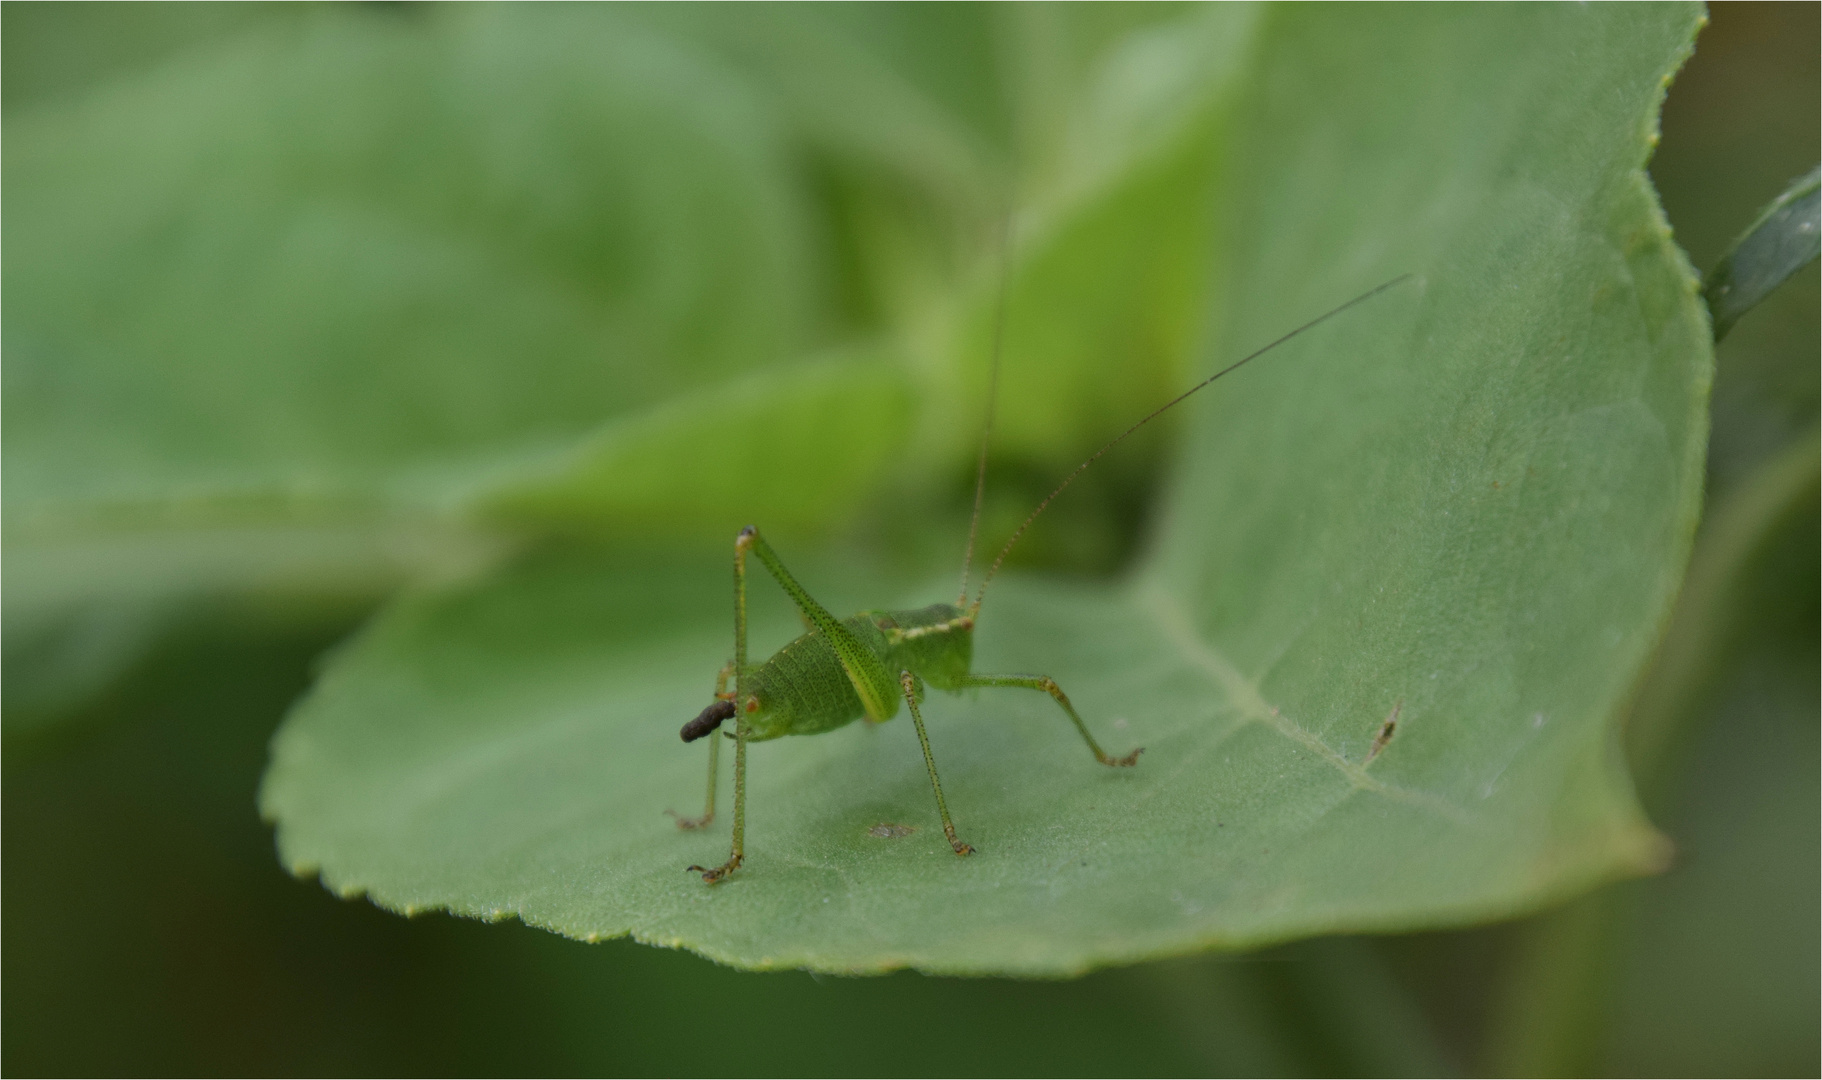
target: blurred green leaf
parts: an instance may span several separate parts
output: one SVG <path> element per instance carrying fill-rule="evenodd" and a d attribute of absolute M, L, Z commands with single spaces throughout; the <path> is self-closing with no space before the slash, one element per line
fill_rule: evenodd
<path fill-rule="evenodd" d="M 1234 123 L 1220 223 L 1221 334 L 1205 370 L 1402 271 L 1420 281 L 1320 328 L 1223 386 L 1184 419 L 1192 431 L 1154 554 L 1129 584 L 1088 588 L 1015 577 L 1002 583 L 984 612 L 976 668 L 1052 672 L 1109 743 L 1148 747 L 1136 770 L 1099 770 L 1042 697 L 1007 692 L 929 707 L 931 735 L 961 831 L 981 852 L 957 861 L 941 840 L 915 745 L 901 724 L 765 745 L 752 754 L 747 866 L 727 885 L 708 889 L 681 868 L 721 858 L 727 833 L 679 834 L 661 813 L 699 798 L 701 754 L 674 741 L 729 652 L 727 558 L 540 559 L 488 583 L 400 600 L 336 658 L 278 735 L 261 797 L 288 867 L 392 908 L 518 918 L 580 938 L 632 935 L 750 967 L 1064 974 L 1107 963 L 1328 932 L 1444 925 L 1502 917 L 1663 861 L 1663 845 L 1635 805 L 1613 722 L 1668 614 L 1698 510 L 1711 349 L 1688 266 L 1671 244 L 1642 169 L 1664 84 L 1690 49 L 1697 8 L 1639 7 L 1275 11 L 1257 29 Z M 945 596 L 948 581 L 923 586 L 786 549 L 804 584 L 838 611 Z M 754 616 L 756 656 L 791 636 L 795 622 L 774 598 Z M 1371 762 L 1368 746 L 1395 708 L 1398 733 Z M 882 819 L 918 828 L 897 840 L 867 834 Z"/>
<path fill-rule="evenodd" d="M 453 497 L 474 481 L 691 389 L 794 356 L 814 341 L 815 289 L 802 200 L 765 103 L 710 59 L 639 31 L 579 40 L 559 23 L 501 17 L 424 26 L 356 11 L 309 34 L 246 39 L 133 84 L 14 120 L 8 134 L 6 242 L 17 267 L 9 284 L 6 464 L 9 543 L 57 545 L 98 533 L 254 524 L 359 524 L 381 532 L 403 517 L 454 532 Z"/>
<path fill-rule="evenodd" d="M 772 92 L 784 114 L 830 168 L 847 273 L 864 309 L 897 331 L 926 374 L 928 402 L 913 456 L 971 478 L 980 404 L 986 397 L 997 309 L 1007 293 L 1007 324 L 988 522 L 1012 527 L 1063 472 L 1183 384 L 1203 337 L 1224 105 L 1240 72 L 1258 10 L 1248 4 L 1197 8 L 1085 5 L 960 8 L 926 5 L 813 8 L 774 5 L 727 9 L 654 6 L 640 15 L 713 45 Z M 1070 507 L 1071 542 L 1041 537 L 1021 552 L 1025 561 L 1106 570 L 1132 539 L 1094 535 L 1139 512 L 1156 474 L 1166 423 L 1086 482 Z"/>
<path fill-rule="evenodd" d="M 535 523 L 469 513 L 472 495 L 505 489 L 517 469 L 536 482 L 578 444 L 738 373 L 789 362 L 817 341 L 818 276 L 802 191 L 767 103 L 710 57 L 635 26 L 582 39 L 561 21 L 495 13 L 438 21 L 347 9 L 298 27 L 230 38 L 134 78 L 9 118 L 5 241 L 13 260 L 5 335 L 7 636 L 13 703 L 53 711 L 106 684 L 198 596 L 378 597 L 405 581 L 463 576 L 496 559 Z M 847 458 L 844 484 L 824 486 L 813 522 L 826 522 L 876 476 L 856 475 L 883 454 Z M 803 505 L 796 479 L 746 473 L 745 497 L 764 509 Z M 889 417 L 875 428 L 882 445 L 904 434 Z M 688 505 L 695 488 L 685 476 L 667 490 Z"/>
<path fill-rule="evenodd" d="M 45 3 L 7 3 L 3 6 L 5 33 L 0 45 L 0 103 L 9 115 L 41 105 L 47 100 L 80 95 L 100 83 L 125 78 L 209 43 L 241 34 L 254 27 L 303 26 L 323 14 L 325 5 L 315 3 L 271 4 L 248 0 L 230 0 L 209 4 L 76 3 L 53 0 Z"/>
<path fill-rule="evenodd" d="M 1703 290 L 1713 320 L 1715 341 L 1723 339 L 1739 318 L 1754 307 L 1793 274 L 1816 260 L 1822 249 L 1822 166 L 1797 180 L 1766 208 L 1710 273 Z"/>
<path fill-rule="evenodd" d="M 1120 43 L 1069 97 L 1076 105 L 1054 155 L 1024 185 L 1032 204 L 1019 214 L 1000 272 L 978 279 L 962 346 L 972 402 L 986 399 L 994 326 L 1003 294 L 1005 309 L 999 402 L 993 428 L 991 478 L 981 524 L 986 535 L 1008 535 L 1067 471 L 1183 387 L 1212 331 L 1207 297 L 1213 286 L 1215 233 L 1231 99 L 1257 19 L 1251 7 L 1218 5 L 1177 23 L 1147 28 Z M 1129 561 L 1179 418 L 1171 415 L 1143 431 L 1084 477 L 1046 525 L 1015 552 L 1014 563 L 1105 572 Z M 973 451 L 979 432 L 971 406 L 949 425 L 950 440 Z"/>
<path fill-rule="evenodd" d="M 415 34 L 365 18 L 321 32 L 302 45 L 251 43 L 143 86 L 21 121 L 10 135 L 7 180 L 21 211 L 8 216 L 7 239 L 21 264 L 7 331 L 23 343 L 7 373 L 19 422 L 10 426 L 9 500 L 36 512 L 41 504 L 277 491 L 426 498 L 433 465 L 557 440 L 703 380 L 788 356 L 804 344 L 809 302 L 797 200 L 762 102 L 700 58 L 636 37 L 576 47 L 554 28 L 503 22 L 467 33 Z"/>
<path fill-rule="evenodd" d="M 522 465 L 498 489 L 478 491 L 472 498 L 490 517 L 587 535 L 631 531 L 676 535 L 727 535 L 757 517 L 778 521 L 787 529 L 827 521 L 830 506 L 858 502 L 906 442 L 913 417 L 914 391 L 903 364 L 871 358 L 835 358 L 790 369 L 772 368 L 759 375 L 715 387 L 629 419 L 610 423 L 539 469 Z"/>
<path fill-rule="evenodd" d="M 981 42 L 994 33 L 1064 73 L 1035 153 L 1063 163 L 1034 173 L 1051 234 L 1125 237 L 1127 256 L 1064 266 L 1080 293 L 1124 286 L 1132 303 L 1033 306 L 1030 320 L 1077 344 L 1036 372 L 1015 355 L 1007 422 L 1053 446 L 1045 466 L 1073 455 L 1118 413 L 1186 365 L 1205 235 L 1176 227 L 1186 208 L 1208 205 L 1210 104 L 1228 82 L 1245 21 L 1149 9 L 1137 20 L 1095 10 L 1033 19 L 951 9 L 686 11 L 470 8 L 397 12 L 333 9 L 250 33 L 173 24 L 198 43 L 154 68 L 22 111 L 8 132 L 6 241 L 16 261 L 6 339 L 7 626 L 22 700 L 73 701 L 110 679 L 197 596 L 381 596 L 402 582 L 467 576 L 543 534 L 699 538 L 760 518 L 785 534 L 840 524 L 897 476 L 916 488 L 966 457 L 982 344 L 992 228 L 1006 184 L 996 118 L 973 93 L 1023 69 Z M 1143 378 L 1118 378 L 1089 362 L 1102 346 L 1131 355 Z"/>

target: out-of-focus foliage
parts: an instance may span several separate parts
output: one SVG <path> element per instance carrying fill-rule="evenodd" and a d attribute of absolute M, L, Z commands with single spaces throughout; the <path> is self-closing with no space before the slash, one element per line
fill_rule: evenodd
<path fill-rule="evenodd" d="M 1305 943 L 1244 961 L 1150 964 L 1065 984 L 745 975 L 624 942 L 590 947 L 524 929 L 392 917 L 300 887 L 278 872 L 250 804 L 268 733 L 318 653 L 396 583 L 472 574 L 542 536 L 607 539 L 624 557 L 703 532 L 724 541 L 723 505 L 785 469 L 693 437 L 700 411 L 859 425 L 872 452 L 829 463 L 770 442 L 790 469 L 831 468 L 827 499 L 780 484 L 768 509 L 805 543 L 878 544 L 894 576 L 952 560 L 985 371 L 1005 177 L 1017 174 L 1027 214 L 1012 252 L 1008 386 L 988 533 L 1003 532 L 1057 474 L 1191 369 L 1205 331 L 1200 297 L 1226 280 L 1159 294 L 1216 226 L 1180 228 L 1226 137 L 1204 121 L 1228 88 L 1182 75 L 1237 65 L 1257 14 L 1230 6 L 1203 25 L 1170 8 L 1026 8 L 660 9 L 557 14 L 580 40 L 610 24 L 624 40 L 684 42 L 692 94 L 745 85 L 760 120 L 736 136 L 770 150 L 799 259 L 765 285 L 804 298 L 771 361 L 711 375 L 553 434 L 487 426 L 537 391 L 481 364 L 398 430 L 482 432 L 477 442 L 381 471 L 336 469 L 335 447 L 288 439 L 283 417 L 309 416 L 310 397 L 262 403 L 235 428 L 107 429 L 66 463 L 17 454 L 15 375 L 47 371 L 21 313 L 21 249 L 9 251 L 5 810 L 7 941 L 4 1067 L 15 1072 L 688 1071 L 696 1047 L 731 1046 L 750 1071 L 1397 1073 L 1476 1071 L 1799 1073 L 1816 1071 L 1815 485 L 1790 467 L 1815 419 L 1815 270 L 1745 316 L 1720 354 L 1708 511 L 1695 569 L 1720 568 L 1686 596 L 1669 639 L 1699 663 L 1659 666 L 1640 698 L 1676 704 L 1639 756 L 1648 808 L 1680 852 L 1668 876 L 1596 894 L 1604 910 L 1463 933 Z M 481 9 L 3 5 L 9 243 L 22 209 L 12 167 L 68 143 L 115 165 L 72 177 L 131 211 L 138 185 L 119 167 L 121 147 L 224 152 L 200 189 L 235 196 L 162 223 L 357 221 L 339 255 L 217 231 L 218 250 L 307 270 L 308 303 L 417 331 L 402 347 L 486 351 L 438 322 L 487 330 L 488 311 L 442 302 L 466 252 L 503 287 L 502 316 L 572 294 L 597 252 L 578 241 L 566 266 L 533 259 L 567 239 L 530 229 L 538 203 L 563 195 L 561 152 L 451 187 L 527 198 L 470 205 L 495 228 L 449 235 L 459 208 L 384 201 L 240 145 L 131 106 L 263 57 L 321 56 L 325 41 L 377 41 L 447 73 L 508 47 L 501 14 Z M 1706 269 L 1767 198 L 1816 161 L 1814 9 L 1722 9 L 1673 92 L 1654 172 L 1680 243 Z M 196 373 L 274 376 L 310 345 L 258 337 L 255 279 L 178 292 L 166 268 L 212 269 L 205 251 L 186 263 L 142 245 L 145 261 L 84 268 L 87 248 L 43 260 L 86 289 L 98 339 L 160 348 Z M 1129 551 L 1171 438 L 1165 430 L 1060 506 L 1023 554 L 1045 565 L 1106 569 Z M 374 125 L 490 104 L 458 95 L 467 76 L 420 84 L 370 117 Z M 108 112 L 107 100 L 167 132 L 97 141 L 78 120 Z M 652 314 L 580 305 L 589 345 L 610 356 L 612 323 Z M 91 482 L 122 465 L 171 488 L 143 502 Z M 400 154 L 462 152 L 460 132 L 434 125 L 396 140 Z M 878 587 L 839 584 L 874 570 L 833 558 L 833 599 L 878 602 Z M 425 275 L 421 297 L 359 288 L 400 267 Z M 518 85 L 495 70 L 492 86 L 534 116 L 543 73 Z M 725 287 L 687 258 L 654 288 Z M 125 404 L 62 385 L 81 421 Z M 53 376 L 118 371 L 105 351 L 48 368 Z M 197 94 L 190 121 L 262 111 Z M 203 460 L 225 431 L 266 454 Z M 271 349 L 245 365 L 219 350 L 239 333 Z M 195 328 L 156 294 L 223 316 Z M 325 429 L 374 440 L 358 409 Z M 666 491 L 663 462 L 692 470 L 697 486 Z M 1061 738 L 1041 710 L 1027 723 L 1045 747 Z M 14 463 L 54 478 L 47 488 L 14 483 Z M 359 91 L 353 85 L 290 103 L 301 110 Z M 355 404 L 382 414 L 410 403 L 383 395 Z M 1143 360 L 1097 381 L 1109 353 Z M 243 185 L 263 168 L 286 198 Z M 162 336 L 125 334 L 133 321 L 163 320 Z M 218 351 L 168 351 L 189 332 Z M 550 79 L 611 77 L 570 63 Z M 356 334 L 330 343 L 385 359 Z M 537 126 L 498 137 L 536 148 Z M 401 235 L 433 257 L 397 258 Z M 536 343 L 566 331 L 520 323 Z M 688 178 L 724 190 L 742 176 Z M 869 400 L 859 418 L 830 403 Z"/>

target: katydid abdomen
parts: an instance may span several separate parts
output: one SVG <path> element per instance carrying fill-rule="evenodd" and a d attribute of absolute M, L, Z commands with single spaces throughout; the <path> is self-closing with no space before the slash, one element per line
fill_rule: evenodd
<path fill-rule="evenodd" d="M 745 697 L 734 705 L 745 712 L 749 741 L 765 741 L 789 735 L 811 735 L 833 730 L 866 716 L 867 711 L 829 638 L 813 629 L 790 642 L 747 675 Z M 972 623 L 956 605 L 938 604 L 911 610 L 862 612 L 840 623 L 890 675 L 909 670 L 917 679 L 917 698 L 921 701 L 924 682 L 944 690 L 960 690 L 970 667 L 972 655 Z M 888 697 L 884 714 L 871 717 L 878 722 L 890 719 L 898 714 L 899 696 Z M 701 729 L 719 718 L 711 716 L 689 734 L 691 740 L 707 732 Z"/>

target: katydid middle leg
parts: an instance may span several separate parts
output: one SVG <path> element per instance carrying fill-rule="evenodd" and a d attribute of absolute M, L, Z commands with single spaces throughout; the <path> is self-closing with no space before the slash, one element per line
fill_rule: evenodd
<path fill-rule="evenodd" d="M 1019 687 L 1046 692 L 1058 703 L 1072 721 L 1096 758 L 1102 764 L 1115 767 L 1126 767 L 1135 765 L 1143 748 L 1136 749 L 1124 757 L 1114 758 L 1102 750 L 1065 694 L 1054 680 L 1047 676 L 1019 675 L 987 675 L 971 673 L 961 678 L 956 685 L 957 689 L 973 687 Z"/>
<path fill-rule="evenodd" d="M 959 839 L 948 812 L 927 735 L 917 703 L 917 679 L 909 670 L 900 672 L 900 682 L 903 694 L 914 723 L 935 795 L 944 832 L 954 851 L 959 855 L 970 855 L 976 849 Z"/>

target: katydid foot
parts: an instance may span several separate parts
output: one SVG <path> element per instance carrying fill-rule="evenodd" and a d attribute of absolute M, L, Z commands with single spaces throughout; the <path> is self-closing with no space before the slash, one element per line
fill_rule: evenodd
<path fill-rule="evenodd" d="M 691 865 L 686 869 L 690 872 L 700 873 L 704 881 L 709 884 L 716 884 L 725 879 L 741 866 L 744 856 L 736 855 L 726 863 L 716 868 L 707 868 L 697 865 Z"/>
<path fill-rule="evenodd" d="M 715 816 L 712 811 L 698 817 L 688 817 L 667 809 L 664 813 L 674 818 L 677 826 L 681 830 L 691 831 L 703 829 L 713 823 Z"/>

